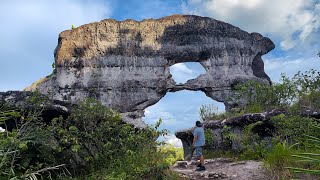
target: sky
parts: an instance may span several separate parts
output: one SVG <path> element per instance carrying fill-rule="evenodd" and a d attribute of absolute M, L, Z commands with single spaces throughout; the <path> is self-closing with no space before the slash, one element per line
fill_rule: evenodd
<path fill-rule="evenodd" d="M 118 20 L 132 19 L 139 20 L 150 18 L 158 18 L 174 14 L 192 14 L 214 18 L 237 26 L 248 32 L 257 32 L 271 39 L 276 45 L 275 49 L 262 57 L 265 64 L 265 70 L 274 82 L 278 82 L 281 73 L 291 76 L 298 71 L 305 71 L 311 69 L 320 70 L 320 59 L 316 56 L 320 48 L 320 0 L 89 0 L 1 0 L 0 5 L 0 52 L 0 91 L 21 90 L 40 78 L 48 75 L 52 72 L 53 52 L 57 44 L 58 36 L 61 31 L 71 28 L 72 24 L 77 26 L 110 18 Z M 153 125 L 160 117 L 164 120 L 160 128 L 166 128 L 172 133 L 178 130 L 194 126 L 194 122 L 199 119 L 198 112 L 202 104 L 213 104 L 219 107 L 219 111 L 224 111 L 224 105 L 207 98 L 203 92 L 181 91 L 174 93 L 169 93 L 156 104 L 146 109 L 144 121 Z M 183 82 L 196 77 L 205 71 L 198 63 L 186 63 L 173 65 L 170 69 L 176 82 Z M 168 141 L 177 146 L 181 146 L 180 142 L 172 135 L 168 137 Z"/>

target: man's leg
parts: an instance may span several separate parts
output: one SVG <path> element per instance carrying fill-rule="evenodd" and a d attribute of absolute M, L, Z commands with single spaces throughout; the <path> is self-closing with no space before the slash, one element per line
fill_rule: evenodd
<path fill-rule="evenodd" d="M 203 155 L 199 158 L 200 160 L 201 167 L 202 166 L 204 166 L 204 159 Z"/>
<path fill-rule="evenodd" d="M 202 153 L 202 147 L 196 147 L 196 155 L 200 161 L 200 165 L 199 163 L 198 168 L 196 171 L 201 171 L 205 170 L 204 163 L 204 159 Z"/>
<path fill-rule="evenodd" d="M 201 158 L 199 157 L 197 157 L 197 163 L 199 159 L 199 164 L 196 166 L 198 167 L 202 166 L 201 162 Z"/>
<path fill-rule="evenodd" d="M 199 151 L 199 147 L 195 147 L 195 155 L 197 163 L 199 162 L 200 163 L 196 166 L 199 167 L 201 166 L 201 158 L 200 160 L 201 155 Z"/>
<path fill-rule="evenodd" d="M 199 170 L 202 171 L 206 169 L 204 165 L 204 162 L 203 151 L 202 152 L 203 148 L 201 147 L 199 147 L 199 156 L 200 154 L 199 160 L 200 158 L 200 163 L 201 165 Z"/>

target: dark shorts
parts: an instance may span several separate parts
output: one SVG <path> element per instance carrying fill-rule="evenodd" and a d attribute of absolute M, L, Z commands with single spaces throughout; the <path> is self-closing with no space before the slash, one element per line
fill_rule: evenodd
<path fill-rule="evenodd" d="M 195 157 L 199 157 L 203 156 L 202 151 L 202 146 L 197 146 L 199 147 L 195 147 Z"/>

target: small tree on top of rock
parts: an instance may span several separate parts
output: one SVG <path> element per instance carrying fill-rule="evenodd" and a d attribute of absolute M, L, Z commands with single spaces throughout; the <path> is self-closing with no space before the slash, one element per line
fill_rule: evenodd
<path fill-rule="evenodd" d="M 203 105 L 201 106 L 199 111 L 200 119 L 203 121 L 213 120 L 218 116 L 219 112 L 218 107 L 213 105 L 214 104 L 211 104 L 207 105 Z"/>

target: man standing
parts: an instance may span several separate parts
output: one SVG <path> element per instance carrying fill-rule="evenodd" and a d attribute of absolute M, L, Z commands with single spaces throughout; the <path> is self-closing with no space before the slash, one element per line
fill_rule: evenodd
<path fill-rule="evenodd" d="M 195 155 L 198 161 L 199 160 L 200 160 L 200 164 L 197 167 L 199 168 L 195 170 L 198 171 L 203 171 L 205 170 L 204 163 L 204 158 L 202 153 L 202 149 L 205 144 L 205 137 L 204 130 L 200 121 L 196 121 L 196 127 L 193 134 L 194 135 L 193 144 L 194 148 L 195 146 Z"/>

